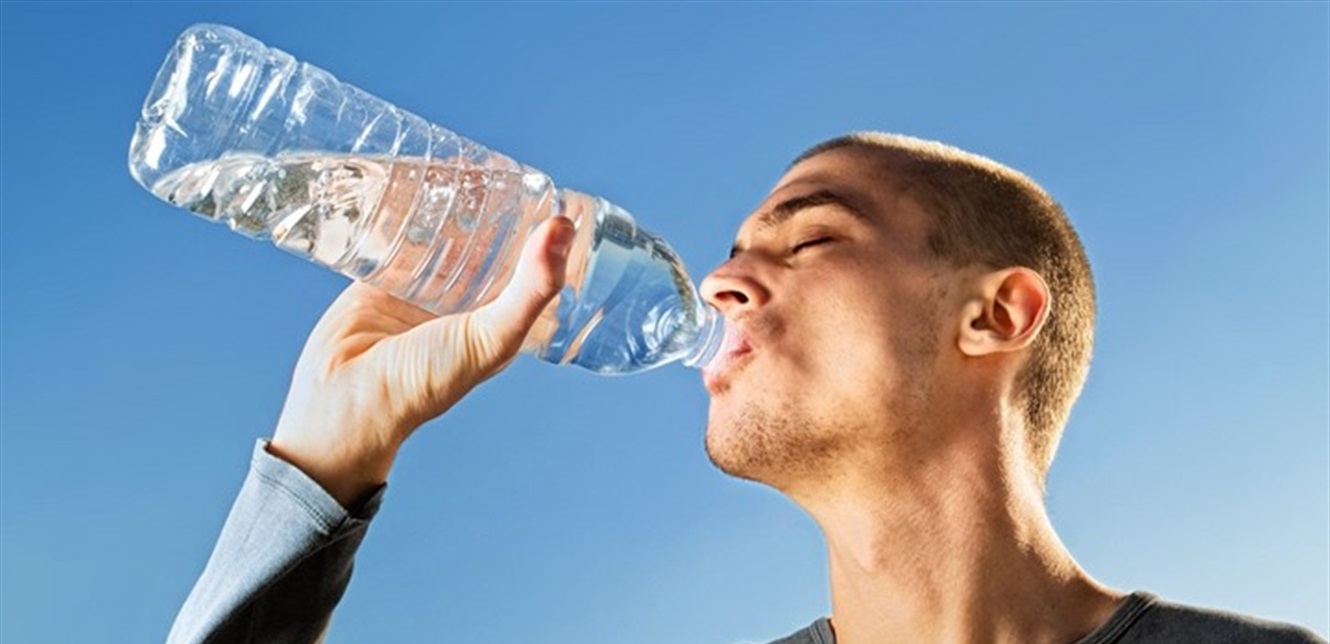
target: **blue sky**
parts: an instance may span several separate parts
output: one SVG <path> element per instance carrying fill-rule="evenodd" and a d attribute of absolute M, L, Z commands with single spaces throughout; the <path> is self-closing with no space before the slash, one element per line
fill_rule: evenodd
<path fill-rule="evenodd" d="M 159 642 L 206 559 L 258 438 L 271 432 L 304 338 L 346 279 L 160 203 L 130 179 L 124 163 L 133 124 L 155 70 L 178 32 L 195 22 L 226 22 L 416 113 L 550 173 L 560 184 L 608 196 L 672 242 L 698 278 L 724 259 L 738 224 L 801 149 L 821 139 L 855 129 L 883 129 L 943 140 L 1004 161 L 1041 181 L 1069 210 L 1095 267 L 1100 313 L 1095 363 L 1050 478 L 1050 515 L 1065 543 L 1091 573 L 1112 586 L 1329 629 L 1330 467 L 1327 460 L 1330 388 L 1330 194 L 1330 10 L 1325 3 L 921 4 L 178 4 L 0 4 L 0 298 L 1 640 L 8 642 Z M 701 450 L 706 397 L 697 372 L 676 366 L 617 380 L 525 359 L 416 435 L 403 453 L 328 641 L 732 642 L 769 639 L 796 629 L 829 610 L 823 548 L 815 524 L 777 493 L 715 472 Z"/>

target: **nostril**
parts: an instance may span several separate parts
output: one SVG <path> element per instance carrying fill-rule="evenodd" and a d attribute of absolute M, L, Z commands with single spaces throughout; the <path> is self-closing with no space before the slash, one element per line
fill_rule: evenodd
<path fill-rule="evenodd" d="M 736 274 L 714 273 L 704 280 L 701 289 L 705 302 L 728 313 L 731 308 L 760 306 L 768 299 L 767 293 L 759 283 L 750 277 Z"/>

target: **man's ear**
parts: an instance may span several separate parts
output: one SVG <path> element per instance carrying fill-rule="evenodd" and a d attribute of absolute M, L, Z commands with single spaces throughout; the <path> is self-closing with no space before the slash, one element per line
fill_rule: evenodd
<path fill-rule="evenodd" d="M 980 278 L 974 297 L 965 304 L 961 321 L 958 346 L 965 355 L 975 357 L 1024 349 L 1032 343 L 1046 322 L 1052 302 L 1052 296 L 1046 283 L 1037 272 L 1024 267 L 1012 267 L 989 273 Z"/>

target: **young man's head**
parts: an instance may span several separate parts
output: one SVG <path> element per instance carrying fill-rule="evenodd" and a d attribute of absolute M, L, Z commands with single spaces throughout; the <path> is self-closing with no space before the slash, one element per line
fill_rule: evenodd
<path fill-rule="evenodd" d="M 948 146 L 900 136 L 868 133 L 841 137 L 817 145 L 800 156 L 755 213 L 740 228 L 731 258 L 703 281 L 703 296 L 735 323 L 741 334 L 704 376 L 712 397 L 707 436 L 707 451 L 720 469 L 792 492 L 805 484 L 827 480 L 859 466 L 874 468 L 926 462 L 960 447 L 1015 455 L 1041 485 L 1062 428 L 1087 375 L 1093 339 L 1094 295 L 1089 265 L 1080 242 L 1060 207 L 1030 179 L 998 163 Z"/>

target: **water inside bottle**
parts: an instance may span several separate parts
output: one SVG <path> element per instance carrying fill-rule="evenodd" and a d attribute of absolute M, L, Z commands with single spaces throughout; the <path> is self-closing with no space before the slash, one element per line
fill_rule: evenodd
<path fill-rule="evenodd" d="M 639 227 L 629 214 L 608 201 L 564 190 L 564 209 L 595 208 L 596 225 L 592 228 L 590 259 L 584 274 L 575 280 L 571 275 L 558 304 L 559 327 L 545 345 L 541 357 L 554 362 L 570 362 L 605 375 L 634 373 L 681 359 L 690 366 L 704 366 L 719 348 L 722 323 L 718 313 L 703 303 L 676 253 L 662 239 Z"/>
<path fill-rule="evenodd" d="M 556 191 L 546 175 L 530 169 L 491 168 L 448 161 L 296 152 L 270 156 L 231 152 L 215 160 L 186 165 L 162 177 L 151 189 L 161 198 L 255 238 L 270 238 L 281 248 L 378 287 L 441 315 L 470 309 L 492 300 L 510 279 L 528 231 L 556 211 L 572 217 L 580 230 L 570 254 L 567 285 L 533 332 L 540 357 L 556 362 L 572 362 L 601 373 L 633 373 L 681 358 L 694 350 L 698 338 L 712 323 L 677 255 L 660 239 L 638 227 L 630 215 L 606 201 L 568 190 Z"/>

